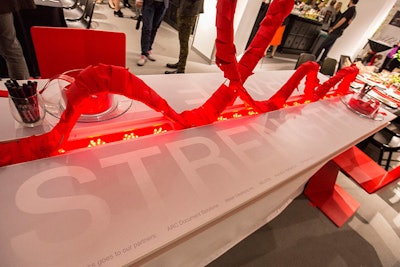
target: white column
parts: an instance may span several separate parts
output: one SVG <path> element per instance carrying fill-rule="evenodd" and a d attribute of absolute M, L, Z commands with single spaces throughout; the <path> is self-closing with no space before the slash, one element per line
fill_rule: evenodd
<path fill-rule="evenodd" d="M 211 63 L 215 58 L 215 48 L 216 28 L 215 24 L 216 14 L 216 6 L 217 0 L 208 0 L 204 2 L 204 13 L 199 16 L 198 24 L 197 24 L 194 36 L 192 47 L 201 55 Z M 236 12 L 234 17 L 235 43 L 238 57 L 243 53 L 255 21 L 261 5 L 262 1 L 248 0 L 241 0 L 237 2 Z"/>

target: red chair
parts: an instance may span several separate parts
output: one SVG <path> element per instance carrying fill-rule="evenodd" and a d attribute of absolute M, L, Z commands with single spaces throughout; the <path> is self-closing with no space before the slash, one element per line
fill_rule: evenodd
<path fill-rule="evenodd" d="M 49 78 L 73 69 L 81 69 L 91 65 L 95 65 L 101 63 L 126 67 L 126 37 L 124 33 L 86 29 L 55 27 L 32 26 L 31 33 L 41 78 Z"/>

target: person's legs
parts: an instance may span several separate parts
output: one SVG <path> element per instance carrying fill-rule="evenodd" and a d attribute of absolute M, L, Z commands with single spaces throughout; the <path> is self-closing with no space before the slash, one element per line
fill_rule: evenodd
<path fill-rule="evenodd" d="M 184 73 L 188 55 L 189 51 L 189 38 L 196 20 L 196 16 L 182 16 L 178 18 L 178 26 L 179 38 L 180 48 L 179 59 L 177 67 L 177 72 L 182 73 Z"/>
<path fill-rule="evenodd" d="M 315 54 L 317 60 L 318 58 L 323 49 L 325 49 L 319 61 L 320 62 L 322 62 L 326 57 L 329 51 L 335 42 L 340 36 L 329 34 L 325 40 L 323 41 L 318 49 Z"/>
<path fill-rule="evenodd" d="M 150 33 L 149 46 L 148 51 L 151 51 L 154 40 L 158 29 L 161 24 L 162 21 L 166 12 L 166 9 L 163 2 L 154 2 L 154 11 L 153 15 L 152 26 Z"/>
<path fill-rule="evenodd" d="M 387 56 L 382 64 L 381 68 L 380 66 L 380 71 L 384 70 L 382 69 L 387 69 L 388 67 L 388 65 L 391 60 L 392 59 L 388 57 Z"/>
<path fill-rule="evenodd" d="M 154 7 L 152 6 L 143 6 L 142 9 L 142 21 L 141 42 L 141 57 L 138 61 L 137 64 L 138 66 L 142 66 L 146 63 L 150 48 L 151 32 L 153 27 Z"/>
<path fill-rule="evenodd" d="M 120 5 L 119 6 L 120 0 L 112 0 L 114 5 L 114 16 L 119 16 L 117 17 L 123 18 L 124 16 L 124 14 L 122 13 Z"/>
<path fill-rule="evenodd" d="M 125 0 L 123 1 L 124 3 L 124 7 L 131 8 L 132 6 L 129 2 L 129 0 Z"/>
<path fill-rule="evenodd" d="M 147 56 L 149 50 L 151 46 L 151 37 L 153 25 L 153 22 L 155 10 L 153 6 L 143 6 L 142 11 L 142 23 L 141 44 L 141 54 Z"/>
<path fill-rule="evenodd" d="M 272 46 L 272 49 L 270 57 L 273 58 L 274 57 L 278 47 L 279 46 L 276 45 Z"/>
<path fill-rule="evenodd" d="M 13 22 L 13 17 L 12 13 L 6 13 L 4 14 L 0 14 L 0 53 L 3 57 L 5 59 L 8 70 L 9 78 L 22 80 L 25 79 L 29 79 L 30 75 L 23 53 L 22 49 L 18 40 L 16 37 L 16 34 Z"/>
<path fill-rule="evenodd" d="M 339 36 L 332 35 L 332 36 L 330 39 L 329 37 L 327 38 L 329 42 L 328 41 L 325 45 L 325 49 L 320 59 L 320 60 L 322 63 L 327 56 L 330 50 L 336 41 Z"/>
<path fill-rule="evenodd" d="M 270 45 L 268 45 L 264 52 L 264 56 L 266 56 L 270 47 Z"/>
<path fill-rule="evenodd" d="M 119 17 L 123 17 L 123 14 L 120 9 L 120 0 L 113 0 L 114 8 L 114 15 Z"/>

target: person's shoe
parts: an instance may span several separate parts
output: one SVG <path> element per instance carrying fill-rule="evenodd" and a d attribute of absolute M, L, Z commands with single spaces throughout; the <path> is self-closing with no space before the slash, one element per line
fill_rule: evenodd
<path fill-rule="evenodd" d="M 165 71 L 165 74 L 182 74 L 185 72 L 183 71 L 174 70 L 172 71 Z"/>
<path fill-rule="evenodd" d="M 119 11 L 114 11 L 114 16 L 123 17 L 123 12 L 122 14 L 121 10 L 117 10 Z"/>
<path fill-rule="evenodd" d="M 139 66 L 144 66 L 147 60 L 146 56 L 142 55 L 138 61 L 137 64 Z"/>
<path fill-rule="evenodd" d="M 127 0 L 124 4 L 124 7 L 131 8 L 132 6 Z"/>
<path fill-rule="evenodd" d="M 168 63 L 165 65 L 169 68 L 176 69 L 178 68 L 178 63 L 173 63 L 175 64 L 169 63 Z"/>
<path fill-rule="evenodd" d="M 156 61 L 156 59 L 152 56 L 152 52 L 150 51 L 148 51 L 148 55 L 146 56 L 148 60 L 152 61 Z"/>

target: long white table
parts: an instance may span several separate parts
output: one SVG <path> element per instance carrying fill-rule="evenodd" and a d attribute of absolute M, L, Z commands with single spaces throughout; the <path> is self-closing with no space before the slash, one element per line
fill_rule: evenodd
<path fill-rule="evenodd" d="M 394 116 L 388 113 L 381 122 L 361 117 L 350 111 L 337 97 L 302 106 L 293 107 L 255 116 L 228 120 L 201 127 L 171 132 L 79 150 L 55 157 L 0 168 L 0 205 L 3 219 L 0 228 L 0 254 L 3 266 L 204 266 L 276 216 L 297 196 L 301 193 L 306 182 L 327 161 L 384 127 Z M 160 75 L 142 76 L 141 78 L 164 97 L 178 112 L 199 106 L 224 80 L 221 74 L 186 74 L 168 76 Z M 130 110 L 116 119 L 99 123 L 78 123 L 70 138 L 99 133 L 105 128 L 119 130 L 151 117 L 160 115 L 135 101 Z M 256 100 L 268 99 L 289 77 L 293 71 L 256 72 L 245 86 Z M 5 113 L 5 99 L 0 99 L 0 106 L 2 110 L 0 140 L 7 140 L 29 135 L 36 131 L 47 131 L 55 122 L 53 117 L 47 116 L 43 126 L 36 129 L 21 128 Z"/>

